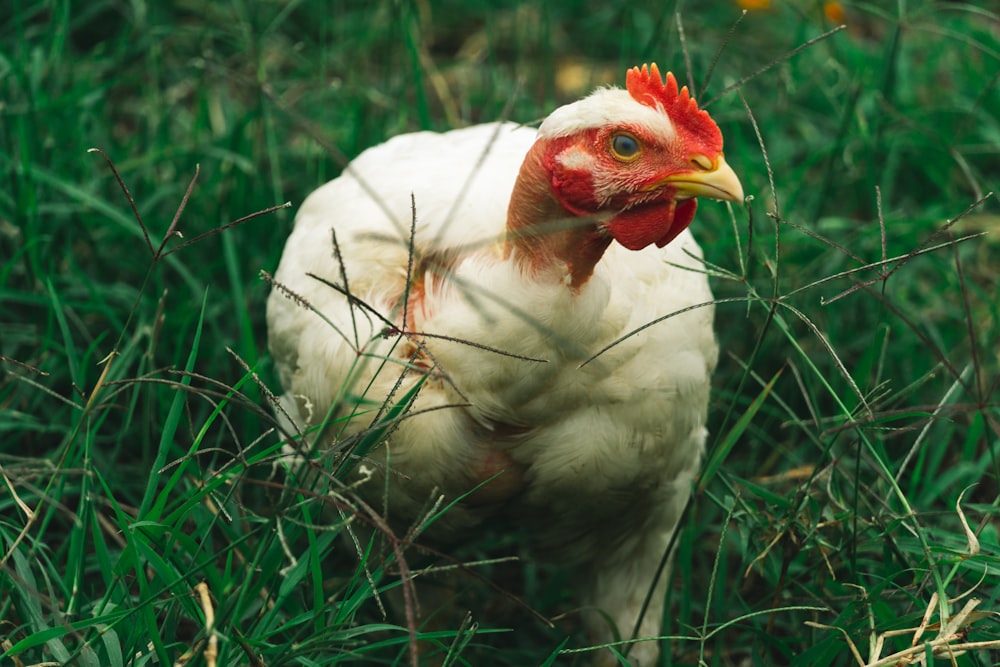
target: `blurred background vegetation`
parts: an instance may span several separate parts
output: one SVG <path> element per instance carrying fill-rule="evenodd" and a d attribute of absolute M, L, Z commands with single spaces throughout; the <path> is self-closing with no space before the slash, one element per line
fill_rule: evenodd
<path fill-rule="evenodd" d="M 716 296 L 746 300 L 718 306 L 721 360 L 712 407 L 713 452 L 681 537 L 667 614 L 665 664 L 756 665 L 855 665 L 845 635 L 868 660 L 870 643 L 887 631 L 917 628 L 928 605 L 942 622 L 966 603 L 943 603 L 974 588 L 982 610 L 998 610 L 998 323 L 998 204 L 989 194 L 1000 186 L 1000 11 L 996 3 L 764 1 L 651 2 L 261 1 L 11 0 L 0 7 L 0 578 L 0 652 L 15 665 L 51 660 L 88 666 L 203 661 L 204 611 L 190 591 L 200 580 L 209 582 L 224 664 L 404 663 L 408 638 L 399 618 L 382 619 L 370 589 L 395 582 L 391 566 L 365 571 L 304 497 L 282 491 L 272 469 L 278 446 L 264 395 L 247 368 L 277 392 L 266 349 L 262 270 L 274 270 L 298 203 L 360 151 L 402 131 L 450 128 L 504 117 L 528 123 L 599 85 L 622 83 L 626 67 L 653 60 L 685 80 L 723 128 L 727 156 L 753 200 L 731 222 L 719 207 L 703 206 L 693 229 L 715 271 Z M 425 635 L 448 664 L 582 664 L 585 656 L 557 651 L 583 646 L 560 572 L 529 564 L 510 572 L 500 565 L 481 570 L 547 616 L 566 615 L 551 631 L 522 611 L 498 608 L 488 587 L 470 576 L 475 625 Z M 154 254 L 183 200 L 183 210 L 166 250 L 270 206 L 292 203 L 168 254 Z M 994 616 L 965 618 L 958 629 L 973 642 L 1000 638 Z M 472 556 L 519 554 L 516 538 L 500 534 L 469 547 Z M 1000 653 L 986 649 L 953 659 L 961 665 L 997 665 Z M 152 238 L 148 241 L 106 160 L 93 147 L 112 160 Z M 910 647 L 913 632 L 886 639 L 883 655 Z M 981 549 L 976 551 L 955 507 L 963 491 L 962 508 Z"/>

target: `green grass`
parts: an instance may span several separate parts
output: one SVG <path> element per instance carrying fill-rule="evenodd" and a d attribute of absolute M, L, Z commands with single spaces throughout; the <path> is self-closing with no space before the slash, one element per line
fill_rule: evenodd
<path fill-rule="evenodd" d="M 957 614 L 973 596 L 982 611 L 1000 611 L 999 469 L 1000 413 L 994 391 L 1000 374 L 999 205 L 986 194 L 1000 188 L 1000 18 L 964 2 L 845 3 L 849 27 L 781 61 L 791 50 L 832 28 L 818 1 L 776 2 L 739 20 L 738 3 L 480 3 L 173 2 L 15 0 L 0 7 L 0 550 L 0 665 L 99 665 L 205 663 L 205 611 L 193 588 L 204 581 L 212 597 L 220 665 L 408 664 L 406 619 L 378 608 L 413 549 L 385 563 L 354 554 L 333 501 L 289 486 L 273 468 L 279 447 L 263 386 L 279 391 L 266 350 L 263 270 L 273 271 L 298 203 L 358 152 L 398 132 L 507 118 L 530 122 L 600 82 L 621 81 L 626 67 L 654 59 L 686 80 L 689 60 L 699 100 L 708 105 L 726 137 L 726 155 L 754 200 L 731 221 L 717 206 L 702 206 L 694 229 L 713 268 L 722 361 L 714 381 L 711 452 L 680 536 L 663 633 L 672 637 L 663 664 L 856 665 L 846 635 L 867 661 L 875 638 L 886 636 L 882 656 L 907 648 L 928 607 L 932 624 Z M 553 567 L 495 563 L 474 569 L 546 616 L 569 613 L 551 630 L 472 575 L 461 578 L 473 613 L 470 624 L 421 633 L 451 665 L 583 664 L 584 639 L 576 633 L 569 582 Z M 520 554 L 516 540 L 499 530 L 464 548 L 463 560 Z M 1000 641 L 994 615 L 962 625 L 969 642 Z M 168 252 L 197 236 L 287 200 L 293 204 Z M 957 665 L 998 665 L 995 646 L 954 657 Z M 150 242 L 108 165 L 94 147 L 105 151 L 130 191 Z M 162 253 L 157 253 L 197 169 L 198 177 Z M 959 498 L 979 551 L 972 549 L 957 508 Z"/>

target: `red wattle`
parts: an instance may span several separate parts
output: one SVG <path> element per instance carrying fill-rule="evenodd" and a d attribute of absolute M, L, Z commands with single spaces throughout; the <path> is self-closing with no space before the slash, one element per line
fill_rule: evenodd
<path fill-rule="evenodd" d="M 693 220 L 697 206 L 697 200 L 692 198 L 684 201 L 677 205 L 675 211 L 673 221 L 669 229 L 656 243 L 657 247 L 662 248 L 675 238 L 676 236 L 690 225 Z"/>
<path fill-rule="evenodd" d="M 639 250 L 654 243 L 657 247 L 663 247 L 672 240 L 691 223 L 694 217 L 697 204 L 696 199 L 689 199 L 680 202 L 672 201 L 659 205 L 647 205 L 624 211 L 615 216 L 607 225 L 608 230 L 618 243 L 630 250 Z"/>

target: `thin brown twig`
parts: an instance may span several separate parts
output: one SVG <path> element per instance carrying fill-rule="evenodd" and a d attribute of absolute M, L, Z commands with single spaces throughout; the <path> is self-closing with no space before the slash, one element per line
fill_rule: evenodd
<path fill-rule="evenodd" d="M 336 229 L 331 226 L 331 242 L 334 256 L 338 263 L 342 284 L 346 293 L 350 293 L 350 286 L 346 266 L 336 233 Z M 358 331 L 356 315 L 353 308 L 349 310 L 351 319 L 354 342 L 353 349 L 356 351 L 360 350 L 361 345 Z"/>
<path fill-rule="evenodd" d="M 171 248 L 163 253 L 160 257 L 165 257 L 205 239 L 259 217 L 291 206 L 291 202 L 286 202 L 281 204 L 270 206 L 242 217 L 236 220 L 212 229 L 178 245 Z"/>
<path fill-rule="evenodd" d="M 748 14 L 748 10 L 743 9 L 740 15 L 732 25 L 720 44 L 708 66 L 703 82 L 698 91 L 698 95 L 704 93 L 708 88 L 709 83 L 717 65 L 725 49 L 730 42 L 739 26 Z"/>
<path fill-rule="evenodd" d="M 839 32 L 846 29 L 847 25 L 840 25 L 807 41 L 794 49 L 781 56 L 741 79 L 725 88 L 712 98 L 700 105 L 704 109 L 719 99 L 733 90 L 741 87 L 746 83 L 750 81 L 779 64 L 787 60 L 815 44 L 830 37 Z"/>
<path fill-rule="evenodd" d="M 9 357 L 0 354 L 0 362 L 14 365 L 41 376 L 47 376 L 50 374 L 31 365 Z"/>
<path fill-rule="evenodd" d="M 279 399 L 241 356 L 228 346 L 224 347 L 250 377 L 272 407 L 281 413 L 296 432 L 299 437 L 303 435 L 297 423 L 293 420 L 284 407 Z"/>
<path fill-rule="evenodd" d="M 880 234 L 881 258 L 883 265 L 886 262 L 888 253 L 887 242 L 887 233 L 883 211 L 883 206 L 881 190 L 880 186 L 875 185 L 876 203 L 876 211 L 879 224 Z M 889 273 L 883 269 L 880 273 L 883 279 L 883 290 L 885 283 L 888 279 Z"/>
<path fill-rule="evenodd" d="M 183 239 L 183 235 L 177 228 L 182 214 L 185 209 L 200 173 L 200 164 L 195 164 L 195 168 L 194 173 L 183 195 L 176 211 L 159 246 L 154 255 L 154 261 L 158 261 L 163 255 L 164 249 L 169 239 L 175 236 Z"/>
<path fill-rule="evenodd" d="M 411 191 L 410 195 L 411 207 L 411 223 L 408 237 L 407 262 L 404 290 L 402 298 L 402 318 L 401 320 L 403 329 L 408 328 L 409 306 L 410 295 L 413 284 L 413 278 L 415 254 L 415 240 L 417 216 L 417 210 L 415 194 Z"/>
<path fill-rule="evenodd" d="M 981 403 L 985 401 L 986 397 L 979 351 L 979 339 L 971 302 L 964 266 L 957 248 L 953 244 L 952 252 L 962 302 L 966 331 L 968 339 L 973 370 L 973 379 L 975 390 L 975 399 Z M 949 235 L 954 234 L 949 231 Z"/>
<path fill-rule="evenodd" d="M 982 205 L 988 199 L 993 196 L 993 192 L 989 192 L 983 197 L 970 204 L 965 210 L 955 217 L 949 220 L 939 229 L 925 239 L 912 250 L 904 255 L 894 267 L 873 281 L 855 285 L 829 299 L 821 300 L 822 305 L 828 305 L 870 284 L 879 280 L 885 281 L 928 246 L 933 241 L 948 232 L 956 223 L 969 214 L 976 208 Z M 950 244 L 954 244 L 956 239 L 952 239 Z"/>
<path fill-rule="evenodd" d="M 803 292 L 823 284 L 867 270 L 878 270 L 887 265 L 903 260 L 908 261 L 912 258 L 938 251 L 944 248 L 985 236 L 988 232 L 978 232 L 961 237 L 933 246 L 929 246 L 901 255 L 897 255 L 878 262 L 867 262 L 851 253 L 851 257 L 863 265 L 841 271 L 810 282 L 786 293 L 784 298 Z M 782 222 L 802 231 L 808 235 L 822 242 L 827 243 L 838 249 L 843 248 L 839 244 L 823 236 L 789 221 L 783 220 Z M 855 291 L 883 280 L 883 273 L 879 271 L 879 276 L 863 281 L 859 280 L 855 286 Z M 839 295 L 830 300 L 821 300 L 821 305 L 828 305 L 831 301 L 846 295 Z"/>
<path fill-rule="evenodd" d="M 433 359 L 433 357 L 416 337 L 423 337 L 436 338 L 465 345 L 500 355 L 526 361 L 541 363 L 547 363 L 546 359 L 530 357 L 503 350 L 472 341 L 440 334 L 435 334 L 422 331 L 418 332 L 398 327 L 390 320 L 380 313 L 373 307 L 354 295 L 347 292 L 339 285 L 312 273 L 306 273 L 310 277 L 319 281 L 337 291 L 349 299 L 351 303 L 358 306 L 374 315 L 386 325 L 383 335 L 404 335 L 412 342 L 419 347 Z"/>
<path fill-rule="evenodd" d="M 675 18 L 677 26 L 678 35 L 681 51 L 684 57 L 686 73 L 686 81 L 691 82 L 692 88 L 694 84 L 693 70 L 690 52 L 688 48 L 684 31 L 681 11 L 678 9 L 675 13 Z M 701 91 L 694 91 L 700 93 Z"/>
<path fill-rule="evenodd" d="M 151 240 L 148 230 L 137 208 L 135 201 L 128 188 L 110 157 L 101 149 L 94 147 L 87 150 L 87 152 L 100 154 L 105 160 L 112 172 L 120 188 L 125 195 L 135 218 L 139 224 L 144 236 L 151 257 L 156 257 L 156 251 L 153 246 Z"/>

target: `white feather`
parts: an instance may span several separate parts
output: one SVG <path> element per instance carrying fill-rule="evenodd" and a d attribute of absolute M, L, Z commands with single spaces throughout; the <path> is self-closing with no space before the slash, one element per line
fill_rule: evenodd
<path fill-rule="evenodd" d="M 642 127 L 648 135 L 657 137 L 665 144 L 669 143 L 677 136 L 672 123 L 661 109 L 636 103 L 627 91 L 614 87 L 597 89 L 587 97 L 576 102 L 559 107 L 548 116 L 539 128 L 539 136 L 547 138 L 566 136 L 588 129 L 617 125 L 626 119 L 630 125 Z"/>
<path fill-rule="evenodd" d="M 268 302 L 269 343 L 286 393 L 285 402 L 303 422 L 320 423 L 335 403 L 338 415 L 368 411 L 325 432 L 328 438 L 342 439 L 369 426 L 376 409 L 394 387 L 414 348 L 398 336 L 380 336 L 385 324 L 306 272 L 340 285 L 342 272 L 330 238 L 334 229 L 351 293 L 400 326 L 400 301 L 405 289 L 411 216 L 415 214 L 415 266 L 432 257 L 446 266 L 426 278 L 427 292 L 414 329 L 546 361 L 519 359 L 436 337 L 422 340 L 433 357 L 422 360 L 425 366 L 439 365 L 420 390 L 412 411 L 458 404 L 404 419 L 385 446 L 371 455 L 407 476 L 390 478 L 393 517 L 413 521 L 436 488 L 455 497 L 504 469 L 478 496 L 448 512 L 431 532 L 447 538 L 502 513 L 524 524 L 543 554 L 579 568 L 586 603 L 607 610 L 623 634 L 629 633 L 687 496 L 702 453 L 710 378 L 717 356 L 710 305 L 686 311 L 643 330 L 581 367 L 581 363 L 618 338 L 651 321 L 712 300 L 697 245 L 687 230 L 666 247 L 633 252 L 613 243 L 578 294 L 563 284 L 537 281 L 498 257 L 496 245 L 505 231 L 507 205 L 522 160 L 535 139 L 535 131 L 510 124 L 488 124 L 442 134 L 420 133 L 399 136 L 358 156 L 344 175 L 317 189 L 302 205 L 275 278 L 327 318 L 329 322 L 274 290 Z M 563 108 L 544 123 L 542 133 L 565 133 L 586 122 Z M 640 633 L 651 636 L 658 630 L 660 610 L 655 598 Z M 642 643 L 630 654 L 646 665 L 657 654 L 656 643 Z M 620 91 L 598 91 L 609 103 L 607 117 L 620 113 Z M 588 621 L 598 640 L 610 638 L 597 614 Z M 410 371 L 397 396 L 421 377 Z M 368 484 L 377 499 L 383 486 L 377 478 Z"/>

